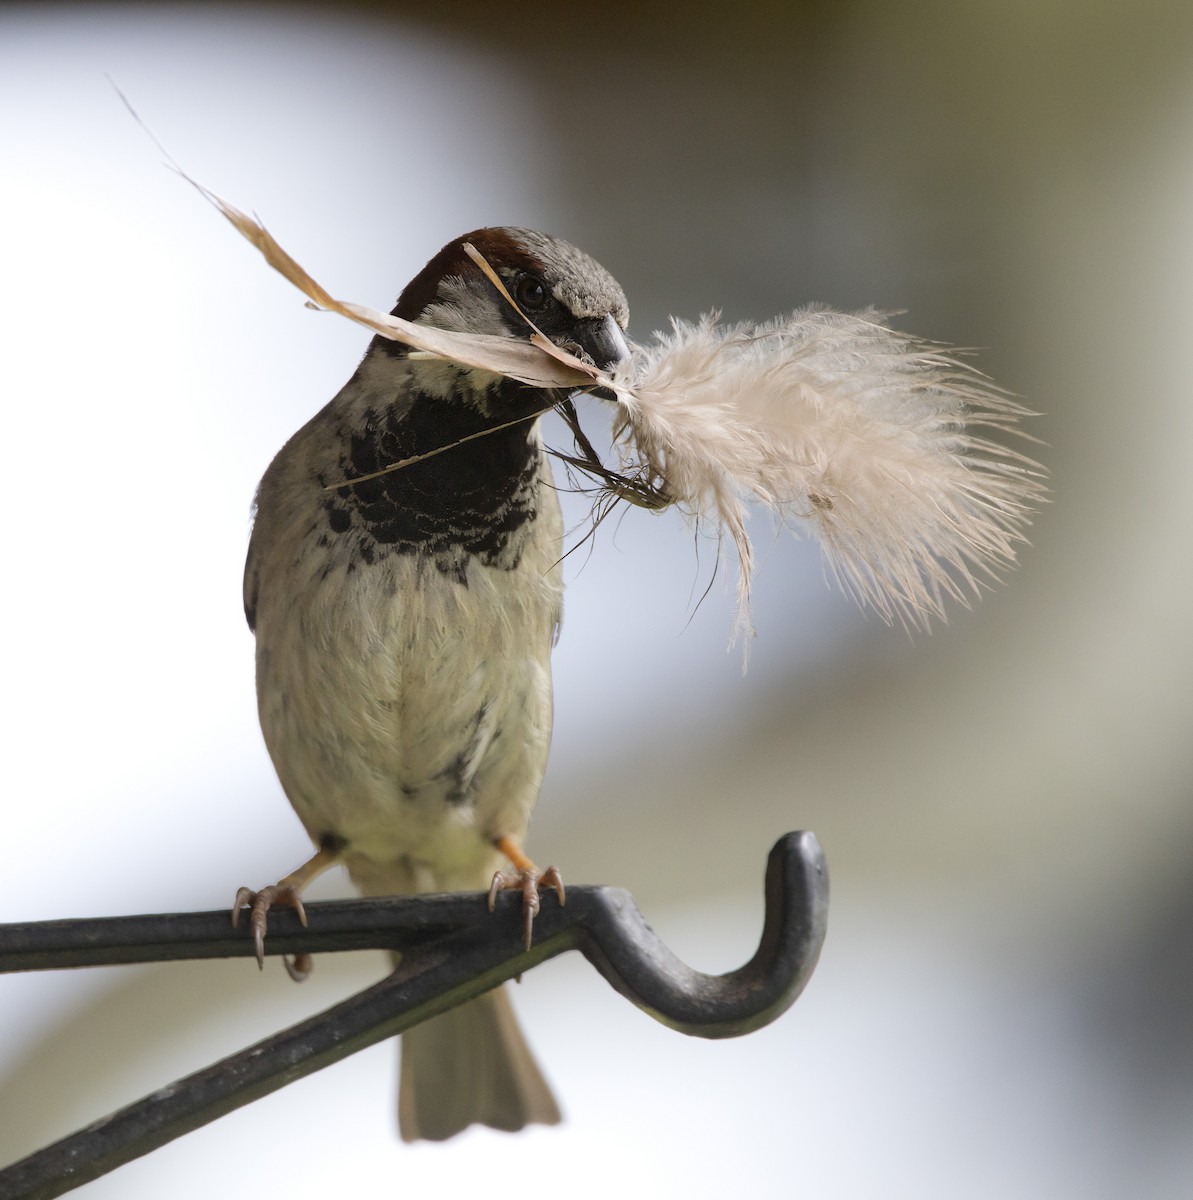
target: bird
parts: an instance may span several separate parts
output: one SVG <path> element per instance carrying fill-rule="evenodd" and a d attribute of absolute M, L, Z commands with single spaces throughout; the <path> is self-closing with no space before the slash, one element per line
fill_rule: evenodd
<path fill-rule="evenodd" d="M 317 849 L 309 861 L 274 885 L 238 891 L 232 920 L 247 906 L 261 964 L 269 907 L 291 905 L 305 921 L 300 893 L 318 874 L 340 863 L 364 896 L 474 890 L 521 890 L 527 941 L 543 887 L 565 894 L 556 868 L 540 871 L 524 852 L 525 833 L 543 782 L 552 730 L 551 657 L 562 615 L 563 520 L 539 426 L 541 414 L 572 393 L 538 388 L 421 353 L 377 335 L 346 385 L 277 453 L 258 486 L 244 578 L 244 612 L 255 635 L 258 708 L 264 741 L 286 795 Z M 519 227 L 487 227 L 446 244 L 401 292 L 392 315 L 440 329 L 526 340 L 529 320 L 558 346 L 603 370 L 626 360 L 627 297 L 615 279 L 589 255 L 558 237 Z M 560 1121 L 560 1109 L 518 1026 L 504 985 L 402 1034 L 398 1129 L 403 1140 L 444 1140 L 477 1123 L 508 1131 Z M 496 271 L 506 295 L 480 270 L 470 246 Z M 297 979 L 309 968 L 309 959 L 286 964 Z"/>

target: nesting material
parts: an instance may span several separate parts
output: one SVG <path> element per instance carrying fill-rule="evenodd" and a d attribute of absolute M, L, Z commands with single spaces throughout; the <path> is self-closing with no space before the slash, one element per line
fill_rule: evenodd
<path fill-rule="evenodd" d="M 699 519 L 711 521 L 734 542 L 739 562 L 739 616 L 746 623 L 753 556 L 745 522 L 748 504 L 762 505 L 794 530 L 816 534 L 831 572 L 847 593 L 888 620 L 918 627 L 943 614 L 946 597 L 963 601 L 1015 560 L 1015 548 L 1043 491 L 1038 466 L 984 434 L 1015 429 L 1026 411 L 944 348 L 891 329 L 878 313 L 848 314 L 810 307 L 762 325 L 720 326 L 712 316 L 694 324 L 675 320 L 672 331 L 639 348 L 613 381 L 620 408 L 616 437 L 627 474 L 647 472 L 673 500 Z"/>
<path fill-rule="evenodd" d="M 609 375 L 557 348 L 526 317 L 527 341 L 437 330 L 330 297 L 254 218 L 194 184 L 314 306 L 339 313 L 416 350 L 549 389 L 598 388 L 616 400 L 615 445 L 620 461 L 617 470 L 602 464 L 580 429 L 569 400 L 559 403 L 577 439 L 576 453 L 558 455 L 595 478 L 609 501 L 626 499 L 653 509 L 675 505 L 734 544 L 738 561 L 738 630 L 750 631 L 749 600 L 754 558 L 745 520 L 750 506 L 761 506 L 792 529 L 816 534 L 830 572 L 846 592 L 890 622 L 921 628 L 943 613 L 948 597 L 964 603 L 1015 561 L 1016 549 L 1044 490 L 1038 464 L 986 435 L 1016 432 L 1028 412 L 946 348 L 891 329 L 882 315 L 807 308 L 762 325 L 723 326 L 711 315 L 695 323 L 676 321 Z M 480 255 L 472 254 L 510 304 L 518 307 Z"/>

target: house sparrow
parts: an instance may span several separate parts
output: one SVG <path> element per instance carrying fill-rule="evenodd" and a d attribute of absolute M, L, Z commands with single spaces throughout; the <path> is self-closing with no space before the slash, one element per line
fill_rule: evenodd
<path fill-rule="evenodd" d="M 260 954 L 270 904 L 301 906 L 301 890 L 320 871 L 341 862 L 364 895 L 479 889 L 517 887 L 525 894 L 527 937 L 542 885 L 563 889 L 556 871 L 539 872 L 520 848 L 544 777 L 552 724 L 550 654 L 560 625 L 562 522 L 536 414 L 564 398 L 488 372 L 414 354 L 398 343 L 376 336 L 353 376 L 331 402 L 285 444 L 261 480 L 244 581 L 246 619 L 255 632 L 259 715 L 266 744 L 286 794 L 319 850 L 307 864 L 269 888 L 238 893 L 234 914 L 248 904 Z M 521 310 L 553 341 L 604 369 L 626 358 L 627 303 L 621 288 L 593 259 L 563 240 L 520 228 L 486 228 L 446 245 L 401 293 L 393 315 L 450 330 L 525 339 L 527 325 L 463 250 L 470 242 L 496 271 Z M 516 1023 L 507 995 L 500 988 L 403 1034 L 399 1119 L 402 1139 L 446 1139 L 475 1122 L 506 1130 L 559 1121 L 559 1111 Z M 359 483 L 352 480 L 447 445 L 447 451 Z"/>

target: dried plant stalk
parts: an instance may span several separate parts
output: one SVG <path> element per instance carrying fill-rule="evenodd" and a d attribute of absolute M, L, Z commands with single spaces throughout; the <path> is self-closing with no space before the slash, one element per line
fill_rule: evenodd
<path fill-rule="evenodd" d="M 262 255 L 267 263 L 305 294 L 314 307 L 344 316 L 392 340 L 398 341 L 416 350 L 469 367 L 490 371 L 541 388 L 554 389 L 593 386 L 597 371 L 550 343 L 549 351 L 540 343 L 548 341 L 540 333 L 535 341 L 522 342 L 494 335 L 460 333 L 411 322 L 363 305 L 335 299 L 273 238 L 264 225 L 177 169 L 181 175 L 197 189 Z"/>

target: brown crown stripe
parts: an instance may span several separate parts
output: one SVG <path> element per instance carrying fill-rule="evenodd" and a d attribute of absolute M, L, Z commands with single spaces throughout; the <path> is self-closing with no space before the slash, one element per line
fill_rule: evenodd
<path fill-rule="evenodd" d="M 443 247 L 405 288 L 391 314 L 410 321 L 416 320 L 435 298 L 440 281 L 451 276 L 467 277 L 471 274 L 480 275 L 479 269 L 468 257 L 462 248 L 465 242 L 471 243 L 499 273 L 504 267 L 543 271 L 544 265 L 503 228 L 481 228 L 465 235 Z"/>

